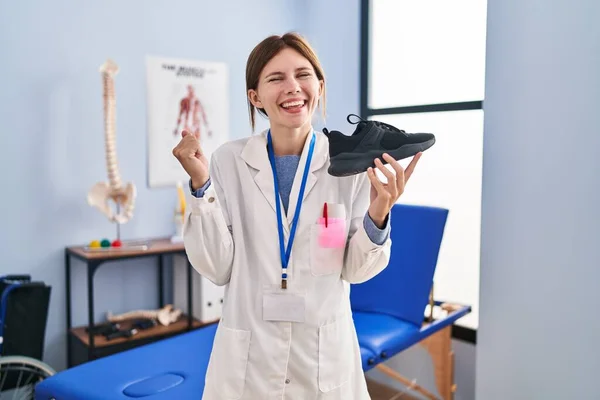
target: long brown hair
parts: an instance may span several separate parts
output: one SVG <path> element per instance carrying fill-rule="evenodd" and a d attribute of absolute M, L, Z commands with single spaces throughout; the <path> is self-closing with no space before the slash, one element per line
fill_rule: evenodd
<path fill-rule="evenodd" d="M 281 36 L 277 35 L 273 35 L 268 37 L 262 41 L 253 49 L 248 58 L 246 68 L 246 94 L 251 89 L 256 90 L 258 85 L 260 75 L 267 63 L 281 51 L 286 48 L 291 48 L 298 52 L 310 62 L 315 71 L 317 78 L 325 83 L 325 78 L 323 69 L 319 60 L 315 52 L 307 41 L 300 34 L 293 32 L 288 32 Z M 253 132 L 255 128 L 255 111 L 267 117 L 265 110 L 261 108 L 256 108 L 247 98 L 251 125 Z M 325 104 L 326 100 L 325 91 L 325 85 L 323 85 L 322 102 L 320 105 L 323 117 L 325 117 Z"/>

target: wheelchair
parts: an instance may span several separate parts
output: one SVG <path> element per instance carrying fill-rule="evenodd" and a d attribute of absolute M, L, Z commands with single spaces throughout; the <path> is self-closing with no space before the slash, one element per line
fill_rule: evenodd
<path fill-rule="evenodd" d="M 56 373 L 54 369 L 42 361 L 51 288 L 42 282 L 32 281 L 30 275 L 9 275 L 0 277 L 0 400 L 9 399 L 17 399 L 34 400 L 35 385 Z"/>

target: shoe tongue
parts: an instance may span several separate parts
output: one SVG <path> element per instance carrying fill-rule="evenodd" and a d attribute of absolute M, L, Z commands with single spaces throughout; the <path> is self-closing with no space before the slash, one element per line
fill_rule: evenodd
<path fill-rule="evenodd" d="M 365 128 L 367 124 L 367 122 L 366 121 L 362 121 L 358 123 L 352 136 L 359 134 L 361 134 Z"/>

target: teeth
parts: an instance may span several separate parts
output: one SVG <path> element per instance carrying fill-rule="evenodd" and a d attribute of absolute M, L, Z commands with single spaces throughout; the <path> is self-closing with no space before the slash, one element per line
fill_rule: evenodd
<path fill-rule="evenodd" d="M 304 101 L 298 101 L 294 102 L 288 102 L 281 105 L 285 108 L 298 106 L 302 106 L 304 103 Z"/>

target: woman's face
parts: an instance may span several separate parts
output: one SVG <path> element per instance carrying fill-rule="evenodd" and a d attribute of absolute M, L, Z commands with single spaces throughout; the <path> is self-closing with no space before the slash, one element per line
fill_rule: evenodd
<path fill-rule="evenodd" d="M 262 108 L 266 111 L 272 126 L 279 126 L 289 128 L 301 128 L 311 124 L 312 116 L 317 106 L 323 87 L 323 82 L 318 79 L 311 63 L 298 52 L 290 48 L 285 48 L 267 63 L 260 75 L 257 90 L 250 90 L 248 94 L 252 103 L 258 108 Z"/>

